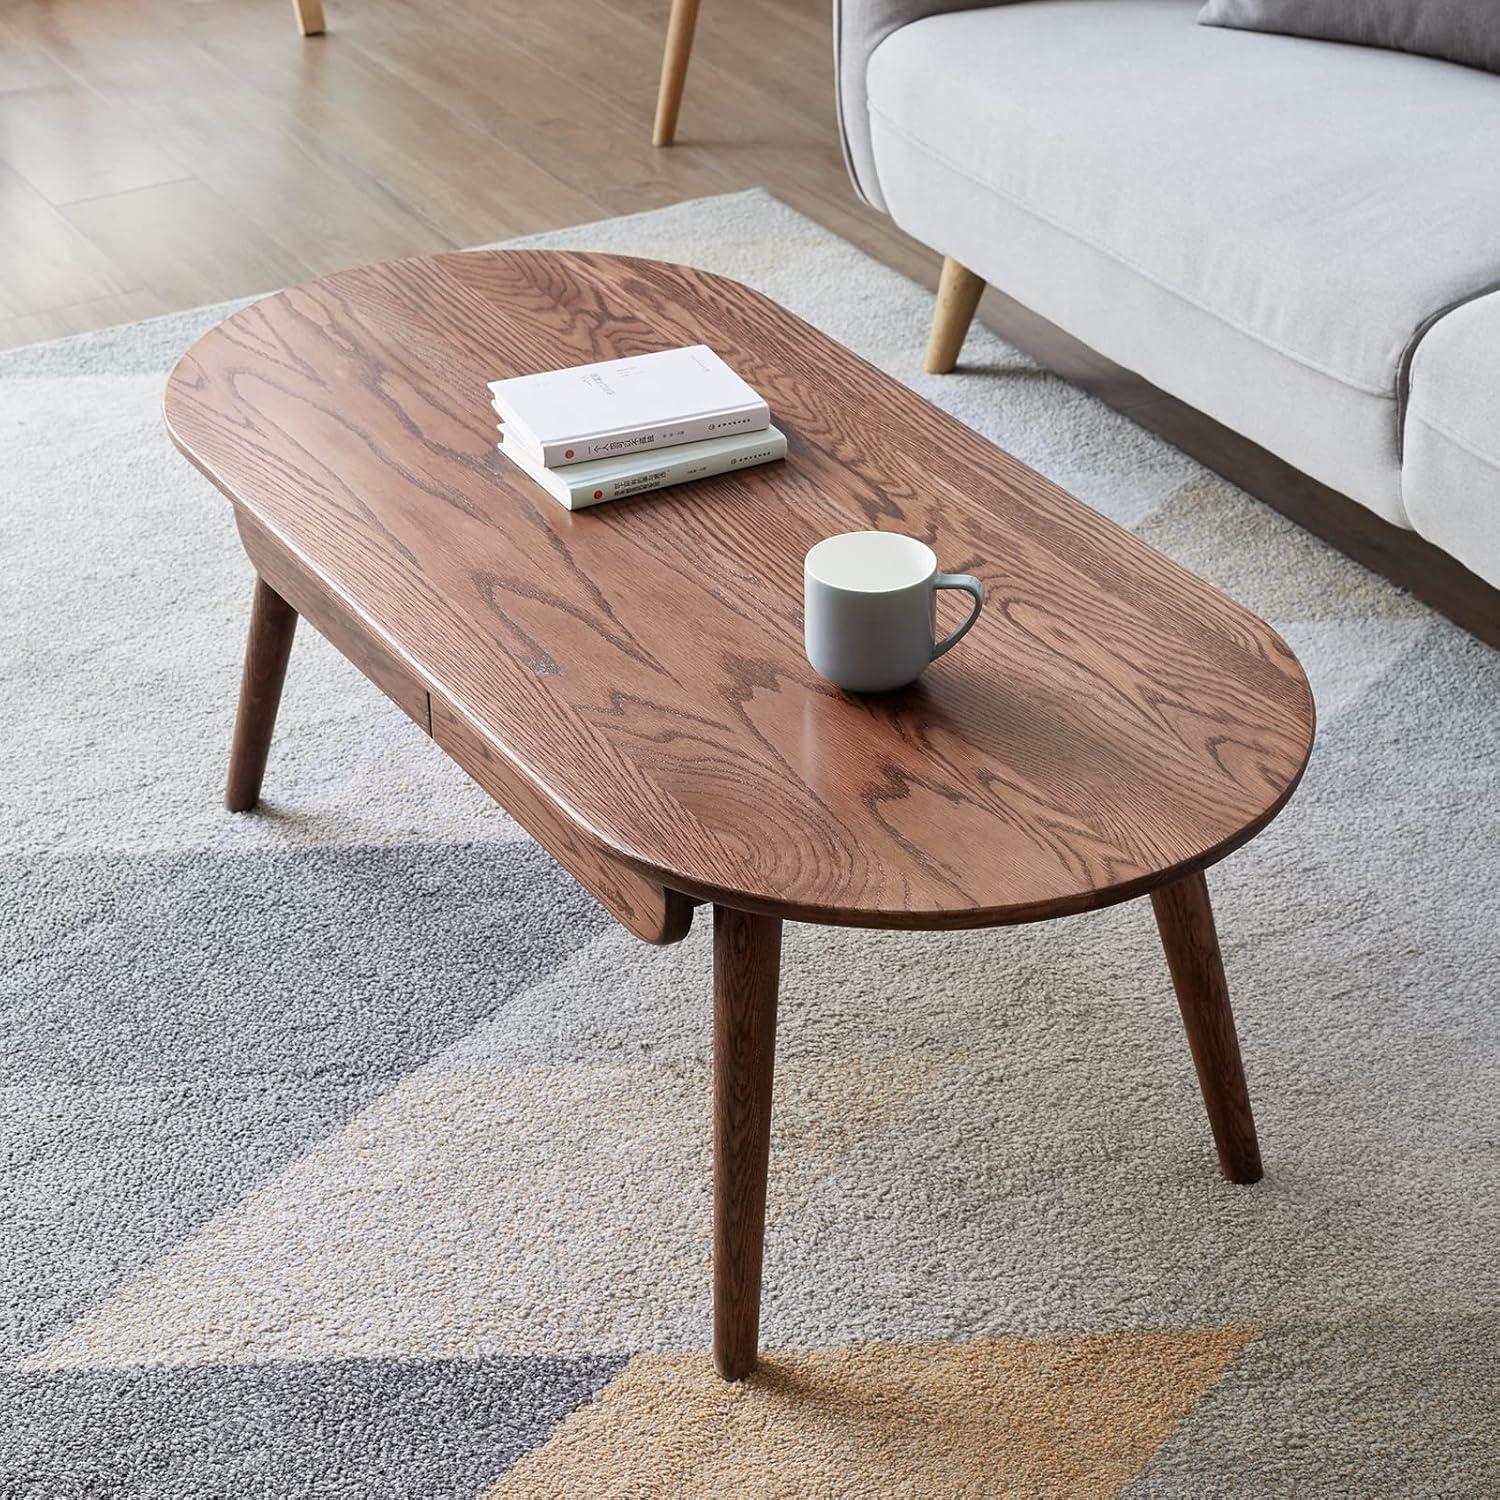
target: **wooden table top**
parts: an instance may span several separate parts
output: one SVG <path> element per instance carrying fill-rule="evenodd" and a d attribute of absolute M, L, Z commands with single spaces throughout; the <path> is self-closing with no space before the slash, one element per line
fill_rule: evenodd
<path fill-rule="evenodd" d="M 548 251 L 495 251 L 410 260 L 344 273 L 263 299 L 203 337 L 172 373 L 164 404 L 173 440 L 233 501 L 241 522 L 294 562 L 430 699 L 430 723 L 452 723 L 592 852 L 672 891 L 789 918 L 877 926 L 972 927 L 1058 916 L 1141 894 L 1220 858 L 1266 825 L 1293 792 L 1311 750 L 1315 708 L 1294 653 L 1267 624 L 765 297 L 727 279 L 655 261 Z M 766 397 L 791 446 L 787 461 L 572 514 L 498 457 L 487 380 L 700 341 L 709 344 Z M 814 676 L 801 647 L 802 557 L 820 537 L 862 527 L 904 531 L 930 543 L 944 569 L 980 575 L 990 600 L 974 631 L 912 687 L 883 698 L 851 699 Z"/>

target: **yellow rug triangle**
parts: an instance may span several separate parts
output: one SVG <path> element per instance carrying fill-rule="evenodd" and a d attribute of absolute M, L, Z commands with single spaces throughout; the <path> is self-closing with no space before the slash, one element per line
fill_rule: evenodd
<path fill-rule="evenodd" d="M 608 1493 L 616 1497 L 905 1495 L 1079 1497 L 1116 1496 L 1252 1337 L 1247 1328 L 1112 1333 L 1087 1337 L 880 1344 L 789 1352 L 765 1357 L 753 1378 L 735 1386 L 718 1379 L 705 1353 L 639 1355 L 595 1400 L 575 1413 L 484 1496 L 488 1500 Z"/>

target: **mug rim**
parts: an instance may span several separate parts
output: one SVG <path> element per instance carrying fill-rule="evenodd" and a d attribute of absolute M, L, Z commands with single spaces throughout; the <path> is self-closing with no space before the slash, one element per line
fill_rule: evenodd
<path fill-rule="evenodd" d="M 876 594 L 902 592 L 928 582 L 938 571 L 937 556 L 928 544 L 905 533 L 880 531 L 874 528 L 836 534 L 822 539 L 809 548 L 804 559 L 804 576 L 828 588 L 854 594 Z M 908 549 L 919 549 L 926 561 L 926 571 L 901 583 L 881 586 L 872 586 L 836 581 L 818 573 L 815 556 L 823 549 L 837 550 L 830 545 L 845 542 L 851 539 L 877 537 L 902 542 Z"/>

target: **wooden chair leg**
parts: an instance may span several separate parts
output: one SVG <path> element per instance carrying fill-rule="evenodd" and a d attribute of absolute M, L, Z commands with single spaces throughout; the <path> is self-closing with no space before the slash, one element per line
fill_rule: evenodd
<path fill-rule="evenodd" d="M 225 808 L 235 813 L 253 808 L 258 800 L 297 620 L 296 611 L 258 576 L 254 594 L 225 797 Z"/>
<path fill-rule="evenodd" d="M 670 146 L 674 141 L 700 0 L 672 0 L 653 133 L 653 145 Z"/>
<path fill-rule="evenodd" d="M 1199 872 L 1152 893 L 1152 901 L 1223 1173 L 1232 1182 L 1249 1184 L 1263 1176 L 1259 1148 L 1205 876 Z"/>
<path fill-rule="evenodd" d="M 322 34 L 325 30 L 325 24 L 322 0 L 291 0 L 301 34 L 307 36 Z"/>
<path fill-rule="evenodd" d="M 757 1356 L 781 932 L 781 920 L 716 906 L 714 910 L 714 1362 L 722 1378 L 738 1381 L 754 1371 Z"/>
<path fill-rule="evenodd" d="M 949 373 L 954 367 L 985 285 L 985 281 L 950 257 L 946 257 L 943 264 L 932 325 L 924 365 L 927 373 Z"/>

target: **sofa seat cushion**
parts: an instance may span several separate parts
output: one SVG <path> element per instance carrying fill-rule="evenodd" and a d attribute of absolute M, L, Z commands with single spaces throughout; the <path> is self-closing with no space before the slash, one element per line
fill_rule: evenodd
<path fill-rule="evenodd" d="M 1468 302 L 1439 319 L 1417 345 L 1411 367 L 1402 480 L 1404 502 L 1414 528 L 1492 584 L 1500 588 L 1500 291 Z"/>
<path fill-rule="evenodd" d="M 1486 74 L 1429 58 L 1195 25 L 1198 0 L 1035 0 L 921 19 L 894 32 L 873 51 L 867 77 L 873 153 L 881 192 L 896 222 L 1093 347 L 1388 518 L 1407 525 L 1399 479 L 1397 390 L 1404 349 L 1426 317 L 1500 279 L 1500 83 Z"/>

